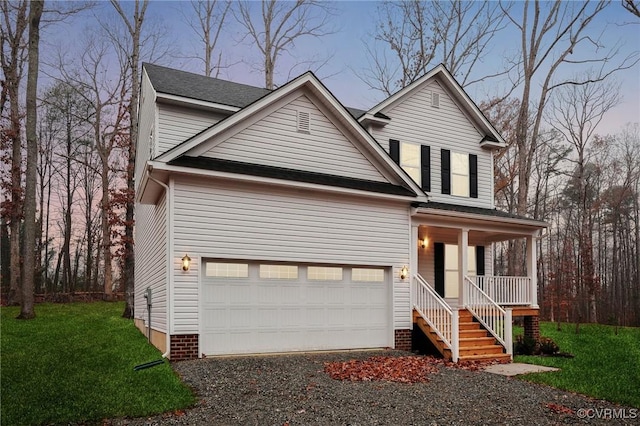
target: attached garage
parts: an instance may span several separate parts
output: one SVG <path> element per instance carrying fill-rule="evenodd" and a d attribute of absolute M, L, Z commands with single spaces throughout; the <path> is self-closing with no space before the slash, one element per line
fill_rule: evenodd
<path fill-rule="evenodd" d="M 393 346 L 391 272 L 391 268 L 358 266 L 299 264 L 218 260 L 204 260 L 201 268 L 200 314 L 200 352 L 205 355 L 369 348 Z"/>

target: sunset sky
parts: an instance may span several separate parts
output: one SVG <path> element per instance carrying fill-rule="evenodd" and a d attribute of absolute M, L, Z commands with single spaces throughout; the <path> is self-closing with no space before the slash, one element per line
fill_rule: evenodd
<path fill-rule="evenodd" d="M 369 66 L 365 45 L 373 49 L 381 49 L 382 45 L 376 43 L 373 37 L 379 3 L 368 1 L 340 1 L 332 4 L 336 10 L 333 22 L 335 32 L 321 39 L 300 39 L 290 56 L 281 56 L 275 83 L 281 84 L 305 71 L 305 67 L 296 67 L 289 76 L 291 66 L 300 60 L 333 55 L 328 64 L 317 73 L 325 85 L 347 106 L 369 108 L 384 98 L 383 94 L 369 88 L 359 77 Z M 203 63 L 192 57 L 203 53 L 195 33 L 186 22 L 189 15 L 193 13 L 190 2 L 164 1 L 150 1 L 147 24 L 155 28 L 164 28 L 172 53 L 155 61 L 159 64 L 203 74 Z M 640 55 L 640 20 L 622 8 L 619 2 L 614 2 L 591 26 L 590 36 L 601 40 L 605 50 L 619 43 L 621 55 Z M 80 48 L 84 35 L 95 30 L 97 15 L 103 20 L 118 21 L 109 2 L 100 2 L 94 10 L 86 11 L 65 23 L 48 26 L 45 30 L 43 50 L 45 57 L 61 47 L 70 51 Z M 259 86 L 263 85 L 263 76 L 254 66 L 257 57 L 255 47 L 241 41 L 242 30 L 233 17 L 229 18 L 229 26 L 221 42 L 222 54 L 231 67 L 221 72 L 220 78 Z M 640 121 L 640 63 L 631 68 L 616 74 L 616 80 L 622 87 L 623 101 L 608 114 L 599 128 L 599 134 L 615 133 L 626 123 Z M 511 28 L 495 39 L 491 51 L 477 68 L 479 72 L 490 73 L 500 69 L 504 57 L 513 57 L 519 50 L 519 35 Z M 507 86 L 504 78 L 497 78 L 465 88 L 477 103 L 503 93 Z M 576 74 L 577 70 L 565 70 L 558 75 L 563 78 Z M 512 95 L 517 97 L 521 91 L 517 89 Z M 522 3 L 516 3 L 515 7 L 522 7 Z"/>

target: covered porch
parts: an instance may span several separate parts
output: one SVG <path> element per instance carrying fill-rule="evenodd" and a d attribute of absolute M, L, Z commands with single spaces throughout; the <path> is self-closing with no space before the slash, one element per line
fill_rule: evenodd
<path fill-rule="evenodd" d="M 411 291 L 415 324 L 416 312 L 423 317 L 429 328 L 442 334 L 440 340 L 448 342 L 454 361 L 461 357 L 453 349 L 460 349 L 459 341 L 472 340 L 458 337 L 461 327 L 458 320 L 469 313 L 504 349 L 507 354 L 511 355 L 511 323 L 514 316 L 525 316 L 525 333 L 534 337 L 538 335 L 537 268 L 536 241 L 546 227 L 545 223 L 515 216 L 489 209 L 445 205 L 438 203 L 426 203 L 414 207 L 412 214 L 412 255 L 410 268 L 412 272 Z M 524 276 L 496 276 L 493 270 L 493 243 L 523 238 L 526 243 L 526 270 Z"/>

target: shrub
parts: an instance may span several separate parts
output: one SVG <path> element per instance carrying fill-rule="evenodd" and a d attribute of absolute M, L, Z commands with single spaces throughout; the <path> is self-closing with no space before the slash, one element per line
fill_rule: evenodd
<path fill-rule="evenodd" d="M 558 345 L 550 338 L 546 337 L 542 337 L 538 342 L 539 348 L 539 352 L 545 355 L 553 355 L 558 353 L 560 349 Z"/>
<path fill-rule="evenodd" d="M 514 355 L 557 355 L 560 349 L 558 345 L 551 339 L 547 337 L 543 337 L 538 340 L 528 336 L 518 335 L 514 344 Z"/>
<path fill-rule="evenodd" d="M 538 342 L 534 338 L 527 336 L 522 335 L 518 335 L 515 342 L 514 347 L 514 355 L 532 355 L 537 352 Z"/>

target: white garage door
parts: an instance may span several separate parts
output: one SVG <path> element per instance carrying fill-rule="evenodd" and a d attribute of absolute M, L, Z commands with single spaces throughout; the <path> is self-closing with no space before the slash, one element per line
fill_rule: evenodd
<path fill-rule="evenodd" d="M 205 261 L 203 267 L 201 299 L 201 316 L 200 351 L 206 355 L 367 348 L 392 346 L 390 327 L 391 319 L 390 306 L 389 269 L 375 267 L 330 266 L 249 262 Z"/>

